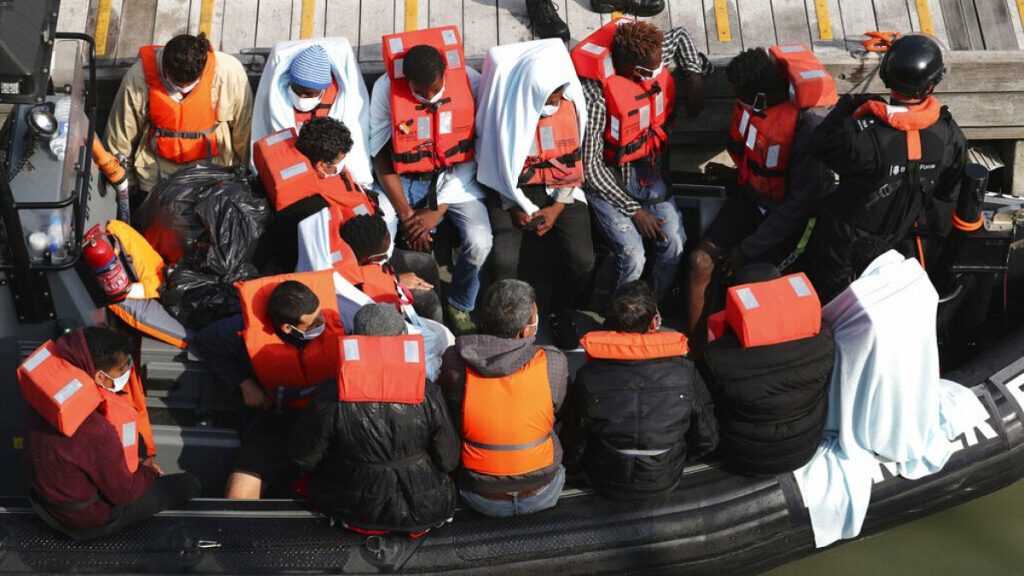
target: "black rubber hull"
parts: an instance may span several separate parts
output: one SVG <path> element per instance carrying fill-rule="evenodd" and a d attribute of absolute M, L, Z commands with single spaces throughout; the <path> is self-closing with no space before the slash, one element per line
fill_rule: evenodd
<path fill-rule="evenodd" d="M 413 573 L 602 574 L 645 573 L 700 574 L 755 573 L 816 552 L 809 520 L 792 475 L 760 479 L 737 477 L 714 467 L 698 466 L 687 472 L 678 489 L 659 501 L 640 504 L 614 502 L 580 490 L 568 490 L 556 508 L 532 516 L 502 520 L 484 518 L 470 511 L 459 511 L 453 524 L 435 530 L 424 540 L 387 539 L 382 555 L 370 551 L 365 540 L 316 518 L 292 502 L 227 503 L 219 500 L 196 501 L 185 510 L 166 513 L 124 534 L 97 543 L 78 543 L 51 533 L 36 520 L 22 500 L 7 500 L 0 517 L 0 572 L 164 572 L 259 573 L 280 572 L 351 573 L 399 571 Z M 1024 399 L 1024 332 L 1018 332 L 1005 343 L 946 377 L 970 384 L 991 415 L 987 426 L 955 441 L 963 448 L 956 452 L 941 472 L 919 481 L 906 481 L 880 469 L 862 537 L 1003 488 L 1024 476 L 1024 412 L 1013 396 Z"/>

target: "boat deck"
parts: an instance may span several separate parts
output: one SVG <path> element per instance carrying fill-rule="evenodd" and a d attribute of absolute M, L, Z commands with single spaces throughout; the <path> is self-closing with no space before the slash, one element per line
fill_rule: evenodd
<path fill-rule="evenodd" d="M 98 55 L 110 59 L 133 59 L 141 45 L 163 43 L 176 34 L 205 32 L 216 48 L 229 53 L 272 47 L 276 42 L 292 39 L 345 35 L 357 49 L 360 62 L 370 64 L 381 61 L 381 35 L 399 31 L 454 24 L 462 28 L 468 58 L 480 58 L 490 46 L 533 39 L 523 0 L 88 0 L 63 1 L 59 21 L 59 30 L 88 32 L 98 39 Z M 665 11 L 649 19 L 663 28 L 685 26 L 701 50 L 714 57 L 735 54 L 745 48 L 785 42 L 803 42 L 819 50 L 856 50 L 861 35 L 868 30 L 928 31 L 954 50 L 1016 50 L 1024 47 L 1024 35 L 1020 10 L 1024 0 L 668 0 Z M 571 28 L 574 43 L 611 18 L 590 11 L 590 0 L 555 0 L 561 15 Z"/>

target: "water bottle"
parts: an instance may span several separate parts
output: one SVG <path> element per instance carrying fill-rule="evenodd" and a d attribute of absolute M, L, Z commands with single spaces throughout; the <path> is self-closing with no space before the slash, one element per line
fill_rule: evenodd
<path fill-rule="evenodd" d="M 49 243 L 49 250 L 52 258 L 57 259 L 63 258 L 64 254 L 64 225 L 59 211 L 52 211 L 49 217 L 49 223 L 47 229 L 47 235 Z"/>
<path fill-rule="evenodd" d="M 71 104 L 71 96 L 62 96 L 56 101 L 54 115 L 58 123 L 58 127 L 57 132 L 51 140 L 49 145 L 52 153 L 56 156 L 59 161 L 63 162 L 67 143 L 67 135 Z"/>

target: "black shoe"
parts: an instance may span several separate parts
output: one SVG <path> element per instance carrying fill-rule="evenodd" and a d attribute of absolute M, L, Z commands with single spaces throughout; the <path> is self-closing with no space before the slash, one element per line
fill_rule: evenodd
<path fill-rule="evenodd" d="M 557 14 L 558 7 L 550 0 L 527 0 L 526 7 L 533 31 L 541 38 L 558 38 L 567 43 L 570 38 L 570 31 L 568 26 Z"/>
<path fill-rule="evenodd" d="M 574 310 L 562 310 L 551 315 L 550 319 L 554 342 L 559 349 L 566 350 L 576 350 L 580 345 L 580 340 L 574 318 Z"/>
<path fill-rule="evenodd" d="M 591 6 L 593 11 L 600 13 L 609 13 L 617 11 L 643 17 L 647 17 L 654 16 L 661 13 L 665 9 L 665 4 L 664 0 L 591 0 Z"/>

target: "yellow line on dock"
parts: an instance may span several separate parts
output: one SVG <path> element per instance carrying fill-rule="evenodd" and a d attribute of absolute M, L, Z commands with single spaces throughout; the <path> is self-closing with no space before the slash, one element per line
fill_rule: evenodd
<path fill-rule="evenodd" d="M 729 22 L 729 17 L 727 4 L 727 0 L 714 0 L 714 10 L 718 40 L 721 42 L 731 42 L 731 32 Z"/>
<path fill-rule="evenodd" d="M 404 31 L 413 31 L 418 29 L 418 12 L 419 14 L 418 0 L 405 0 L 405 20 Z"/>
<path fill-rule="evenodd" d="M 96 44 L 96 56 L 105 56 L 112 8 L 112 0 L 100 0 L 97 9 L 96 26 L 94 36 Z"/>
<path fill-rule="evenodd" d="M 200 32 L 204 33 L 207 38 L 211 38 L 213 16 L 216 0 L 202 0 L 201 4 L 200 13 L 199 28 Z"/>
<path fill-rule="evenodd" d="M 303 0 L 302 2 L 300 32 L 300 39 L 308 39 L 313 37 L 314 33 L 315 10 L 316 0 Z"/>
<path fill-rule="evenodd" d="M 1018 15 L 1021 22 L 1022 26 L 1024 26 L 1024 0 L 1016 0 L 1016 3 L 1018 11 Z"/>
<path fill-rule="evenodd" d="M 818 25 L 819 37 L 822 40 L 833 40 L 833 36 L 828 5 L 827 0 L 815 0 L 815 5 L 816 17 Z"/>
<path fill-rule="evenodd" d="M 934 35 L 934 27 L 929 5 L 928 0 L 916 0 L 916 4 L 920 26 L 920 30 L 925 33 L 930 35 Z M 1019 5 L 1022 0 L 1018 0 Z"/>

